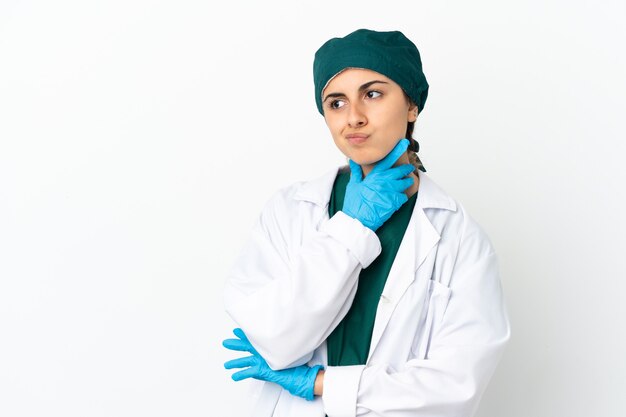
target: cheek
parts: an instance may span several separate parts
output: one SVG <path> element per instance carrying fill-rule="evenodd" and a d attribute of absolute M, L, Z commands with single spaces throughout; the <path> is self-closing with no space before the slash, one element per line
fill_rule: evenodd
<path fill-rule="evenodd" d="M 328 128 L 332 138 L 336 146 L 341 149 L 345 145 L 342 141 L 343 136 L 341 135 L 342 130 L 341 126 L 337 123 L 332 120 L 327 119 L 326 122 Z"/>
<path fill-rule="evenodd" d="M 336 120 L 328 119 L 327 120 L 327 126 L 334 140 L 336 140 L 341 137 L 342 129 L 343 129 L 343 125 Z"/>
<path fill-rule="evenodd" d="M 384 118 L 384 127 L 385 132 L 393 138 L 390 139 L 398 139 L 403 138 L 406 132 L 407 122 L 406 114 L 400 111 L 393 112 L 385 113 Z"/>

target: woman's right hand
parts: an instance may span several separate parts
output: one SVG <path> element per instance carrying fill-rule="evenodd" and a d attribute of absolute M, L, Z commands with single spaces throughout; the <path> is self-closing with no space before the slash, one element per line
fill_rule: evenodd
<path fill-rule="evenodd" d="M 358 220 L 365 226 L 375 231 L 397 211 L 408 199 L 404 191 L 412 185 L 414 180 L 410 178 L 404 178 L 416 169 L 411 163 L 391 168 L 401 155 L 405 153 L 409 145 L 408 139 L 402 139 L 386 157 L 377 163 L 364 180 L 361 166 L 351 160 L 349 162 L 351 170 L 351 177 L 347 187 L 342 211 L 348 215 Z"/>

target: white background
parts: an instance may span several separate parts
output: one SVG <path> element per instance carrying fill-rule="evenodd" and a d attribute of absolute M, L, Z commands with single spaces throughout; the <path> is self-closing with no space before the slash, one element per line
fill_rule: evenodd
<path fill-rule="evenodd" d="M 313 54 L 324 41 L 360 28 L 403 31 L 419 47 L 431 91 L 415 130 L 429 176 L 465 206 L 489 234 L 500 257 L 502 280 L 512 324 L 512 339 L 477 413 L 480 417 L 626 416 L 626 301 L 626 227 L 624 219 L 626 58 L 624 52 L 626 7 L 623 1 L 376 1 L 256 2 L 160 1 L 0 1 L 0 416 L 244 416 L 247 382 L 234 383 L 221 364 L 232 356 L 220 346 L 234 325 L 223 311 L 221 291 L 227 271 L 263 204 L 275 190 L 294 181 L 313 178 L 346 161 L 335 146 L 313 99 Z"/>

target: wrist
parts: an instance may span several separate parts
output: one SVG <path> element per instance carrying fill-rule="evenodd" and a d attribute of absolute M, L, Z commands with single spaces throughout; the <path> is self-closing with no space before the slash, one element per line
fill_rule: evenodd
<path fill-rule="evenodd" d="M 324 373 L 325 373 L 324 369 L 320 369 L 315 379 L 314 386 L 314 395 L 319 396 L 323 395 L 323 387 Z"/>

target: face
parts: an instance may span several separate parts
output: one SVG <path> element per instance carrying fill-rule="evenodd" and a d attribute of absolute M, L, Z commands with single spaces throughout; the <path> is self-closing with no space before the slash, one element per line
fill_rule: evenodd
<path fill-rule="evenodd" d="M 401 87 L 392 80 L 377 72 L 367 69 L 347 68 L 334 77 L 322 92 L 324 118 L 336 145 L 344 155 L 362 166 L 364 173 L 369 172 L 375 163 L 385 157 L 406 134 L 407 123 L 416 120 L 416 107 L 409 104 Z M 408 155 L 405 154 L 398 163 L 408 163 Z"/>

